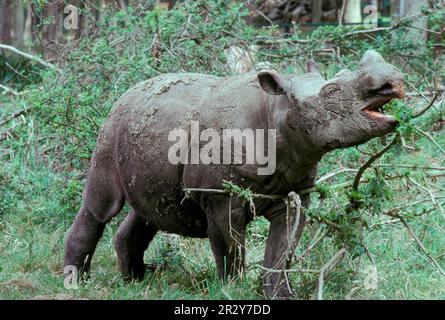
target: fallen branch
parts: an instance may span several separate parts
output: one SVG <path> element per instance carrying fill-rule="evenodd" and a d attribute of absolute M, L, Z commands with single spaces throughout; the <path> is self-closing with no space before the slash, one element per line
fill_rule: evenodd
<path fill-rule="evenodd" d="M 347 37 L 359 34 L 364 34 L 380 32 L 385 31 L 390 31 L 400 27 L 404 21 L 411 19 L 416 18 L 422 15 L 422 13 L 418 14 L 415 14 L 410 16 L 404 17 L 390 26 L 388 27 L 380 27 L 372 29 L 364 29 L 360 30 L 352 31 L 344 35 Z"/>
<path fill-rule="evenodd" d="M 405 79 L 404 78 L 404 82 L 420 95 L 423 99 L 429 103 L 430 101 L 426 95 L 419 90 L 416 86 L 417 85 L 413 84 L 409 81 Z"/>
<path fill-rule="evenodd" d="M 344 248 L 341 248 L 320 270 L 320 272 L 318 282 L 314 293 L 314 297 L 316 292 L 316 296 L 317 300 L 323 300 L 323 288 L 325 279 L 328 275 L 335 267 L 338 263 L 342 261 L 348 251 Z"/>
<path fill-rule="evenodd" d="M 4 90 L 3 93 L 8 92 L 14 95 L 19 95 L 19 92 L 18 92 L 13 89 L 6 86 L 2 84 L 0 84 L 0 89 L 3 89 Z"/>
<path fill-rule="evenodd" d="M 10 121 L 22 115 L 27 113 L 30 109 L 29 108 L 25 108 L 25 109 L 20 110 L 16 112 L 11 116 L 0 122 L 0 126 L 2 126 L 9 122 Z"/>
<path fill-rule="evenodd" d="M 15 128 L 23 124 L 24 123 L 16 123 L 16 124 L 12 126 L 7 130 L 6 131 L 1 133 L 0 138 L 0 142 L 6 140 L 10 135 L 12 138 L 11 134 Z"/>
<path fill-rule="evenodd" d="M 59 72 L 61 73 L 62 71 L 61 69 L 54 65 L 50 63 L 45 61 L 42 59 L 38 57 L 24 52 L 12 46 L 3 44 L 0 44 L 0 49 L 8 50 L 28 59 L 36 62 L 46 67 L 54 69 Z"/>

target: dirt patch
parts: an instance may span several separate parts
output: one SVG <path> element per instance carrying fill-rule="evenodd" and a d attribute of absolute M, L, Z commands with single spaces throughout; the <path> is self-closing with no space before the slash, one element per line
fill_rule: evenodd
<path fill-rule="evenodd" d="M 52 295 L 39 295 L 31 298 L 31 300 L 87 300 L 89 299 L 83 298 L 79 298 L 74 296 L 63 294 L 56 294 Z"/>
<path fill-rule="evenodd" d="M 16 290 L 20 292 L 37 290 L 37 289 L 33 283 L 27 280 L 19 279 L 13 279 L 8 281 L 2 282 L 0 284 L 0 292 L 8 292 Z"/>

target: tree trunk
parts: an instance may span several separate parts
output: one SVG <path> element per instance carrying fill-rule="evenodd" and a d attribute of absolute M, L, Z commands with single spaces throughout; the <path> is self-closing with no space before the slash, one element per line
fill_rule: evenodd
<path fill-rule="evenodd" d="M 14 0 L 3 0 L 0 4 L 0 43 L 7 44 L 11 44 L 11 37 L 13 8 Z"/>
<path fill-rule="evenodd" d="M 57 56 L 58 49 L 56 47 L 57 43 L 63 38 L 63 27 L 64 7 L 65 5 L 63 0 L 55 0 L 44 6 L 43 12 L 43 16 L 45 20 L 42 30 L 42 41 L 44 56 L 51 59 Z"/>
<path fill-rule="evenodd" d="M 399 17 L 408 17 L 418 15 L 422 12 L 421 11 L 422 7 L 429 7 L 429 0 L 399 0 L 400 5 L 399 6 Z M 422 43 L 426 42 L 428 34 L 424 31 L 427 27 L 427 18 L 424 16 L 418 16 L 412 19 L 413 22 L 412 25 L 415 29 L 410 29 L 408 33 L 408 37 L 414 41 L 422 42 Z"/>
<path fill-rule="evenodd" d="M 312 22 L 317 23 L 321 21 L 322 9 L 322 0 L 314 0 L 313 5 L 313 13 Z"/>
<path fill-rule="evenodd" d="M 23 6 L 21 1 L 11 0 L 0 0 L 0 43 L 7 44 L 17 47 L 23 47 L 24 19 L 24 13 Z"/>
<path fill-rule="evenodd" d="M 27 45 L 31 44 L 32 40 L 32 11 L 31 4 L 28 3 L 26 7 L 26 14 L 24 32 L 24 37 L 23 35 L 25 45 Z"/>
<path fill-rule="evenodd" d="M 399 16 L 400 6 L 400 0 L 390 0 L 390 17 Z"/>
<path fill-rule="evenodd" d="M 20 1 L 16 1 L 15 4 L 15 11 L 13 16 L 14 22 L 12 33 L 12 46 L 19 48 L 23 47 L 24 41 L 25 16 L 24 7 L 22 2 Z"/>
<path fill-rule="evenodd" d="M 54 41 L 60 38 L 62 34 L 63 20 L 63 13 L 64 5 L 63 0 L 57 0 L 52 2 L 45 6 L 44 11 L 44 15 L 45 19 L 49 21 L 49 23 L 43 26 L 43 40 L 45 45 L 52 41 Z"/>
<path fill-rule="evenodd" d="M 343 21 L 346 23 L 360 23 L 362 22 L 361 9 L 361 1 L 359 0 L 343 0 L 347 3 L 345 3 L 345 8 L 343 17 Z"/>

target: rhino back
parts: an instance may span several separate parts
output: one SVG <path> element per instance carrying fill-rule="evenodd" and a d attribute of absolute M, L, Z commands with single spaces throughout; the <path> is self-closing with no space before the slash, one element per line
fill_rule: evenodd
<path fill-rule="evenodd" d="M 171 165 L 168 160 L 168 151 L 173 143 L 168 141 L 169 132 L 176 128 L 182 128 L 189 132 L 191 121 L 199 121 L 201 127 L 217 129 L 259 127 L 265 114 L 260 111 L 263 96 L 254 74 L 225 78 L 196 74 L 166 74 L 141 83 L 132 88 L 118 100 L 99 136 L 95 153 L 112 152 L 123 190 L 130 205 L 142 212 L 144 208 L 158 208 L 162 202 L 167 204 L 177 202 L 182 194 L 182 186 L 184 165 Z"/>

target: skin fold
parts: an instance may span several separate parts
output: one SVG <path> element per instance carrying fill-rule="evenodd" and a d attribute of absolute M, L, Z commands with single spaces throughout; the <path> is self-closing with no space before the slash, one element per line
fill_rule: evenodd
<path fill-rule="evenodd" d="M 145 271 L 143 255 L 154 235 L 160 230 L 190 237 L 209 238 L 220 278 L 232 276 L 242 271 L 244 264 L 245 226 L 254 218 L 251 210 L 234 195 L 229 202 L 229 195 L 195 192 L 186 197 L 183 188 L 221 188 L 223 180 L 229 180 L 256 193 L 285 195 L 313 186 L 318 164 L 322 156 L 333 149 L 354 146 L 393 131 L 398 124 L 393 118 L 378 112 L 378 108 L 394 98 L 403 98 L 403 77 L 395 67 L 385 62 L 376 51 L 367 51 L 355 71 L 344 70 L 328 81 L 322 78 L 313 62 L 308 62 L 308 73 L 301 75 L 281 75 L 271 70 L 223 78 L 199 74 L 165 74 L 138 84 L 122 96 L 116 103 L 99 135 L 88 174 L 82 205 L 66 238 L 64 266 L 72 265 L 83 271 L 88 271 L 93 253 L 107 222 L 119 213 L 126 202 L 132 209 L 118 230 L 115 240 L 119 269 L 126 280 L 143 278 Z M 257 175 L 257 164 L 171 164 L 168 160 L 168 151 L 172 144 L 168 139 L 169 132 L 177 128 L 190 132 L 191 121 L 199 121 L 200 129 L 212 128 L 221 131 L 228 128 L 276 129 L 276 171 L 270 175 Z M 255 199 L 256 215 L 264 216 L 271 222 L 266 246 L 264 267 L 278 269 L 288 268 L 290 262 L 281 258 L 287 247 L 286 227 L 296 217 L 287 217 L 283 201 Z M 264 276 L 264 290 L 267 297 L 284 297 L 292 295 L 291 287 L 280 282 L 280 272 Z M 302 211 L 296 242 L 303 231 L 305 216 Z M 301 196 L 303 207 L 309 206 L 309 196 Z"/>

